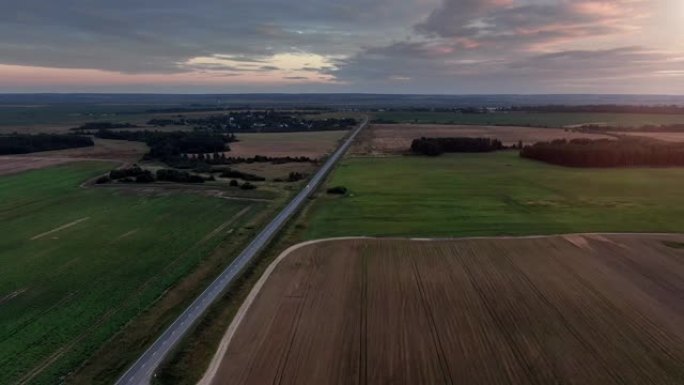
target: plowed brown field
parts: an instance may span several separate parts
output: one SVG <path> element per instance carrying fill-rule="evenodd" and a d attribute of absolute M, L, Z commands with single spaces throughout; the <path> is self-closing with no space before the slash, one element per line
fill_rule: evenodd
<path fill-rule="evenodd" d="M 438 241 L 361 239 L 324 241 L 296 249 L 278 264 L 240 322 L 222 358 L 211 384 L 577 384 L 588 385 L 633 384 L 684 384 L 684 235 L 576 235 L 544 237 L 443 240 Z"/>
<path fill-rule="evenodd" d="M 541 141 L 549 141 L 557 139 L 575 139 L 579 138 L 598 139 L 612 139 L 608 135 L 574 132 L 556 128 L 541 128 L 506 126 L 469 126 L 422 124 L 373 124 L 360 135 L 352 149 L 353 153 L 360 155 L 375 155 L 405 153 L 409 152 L 412 140 L 421 137 L 485 137 L 499 139 L 506 145 L 514 145 L 521 141 L 525 144 L 531 144 Z"/>

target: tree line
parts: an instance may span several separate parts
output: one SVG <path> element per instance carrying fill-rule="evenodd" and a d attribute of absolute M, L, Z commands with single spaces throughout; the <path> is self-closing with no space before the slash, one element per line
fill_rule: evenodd
<path fill-rule="evenodd" d="M 89 137 L 67 134 L 39 134 L 35 135 L 25 134 L 12 134 L 8 135 L 0 135 L 0 155 L 19 154 L 23 154 L 36 152 L 94 146 L 93 140 Z"/>
<path fill-rule="evenodd" d="M 549 142 L 540 142 L 530 146 L 525 146 L 520 153 L 521 157 L 545 162 L 558 165 L 574 167 L 623 167 L 646 166 L 684 166 L 684 143 L 673 143 L 637 138 L 622 138 L 618 140 L 601 139 L 597 140 L 582 139 L 566 140 L 556 140 Z"/>
<path fill-rule="evenodd" d="M 208 178 L 204 177 L 184 171 L 172 169 L 160 169 L 153 173 L 149 170 L 146 170 L 136 165 L 132 167 L 112 170 L 111 170 L 108 175 L 100 177 L 96 181 L 97 184 L 104 184 L 112 182 L 129 183 L 151 183 L 157 181 L 164 181 L 180 183 L 203 183 L 206 181 L 214 180 L 213 176 Z"/>
<path fill-rule="evenodd" d="M 69 129 L 81 133 L 99 130 L 104 129 L 117 129 L 138 128 L 139 126 L 129 123 L 123 123 L 101 122 L 87 122 L 78 127 L 73 128 Z"/>
<path fill-rule="evenodd" d="M 438 156 L 444 153 L 459 153 L 457 152 L 469 153 L 490 152 L 505 149 L 504 145 L 498 139 L 484 138 L 454 137 L 432 138 L 421 137 L 421 138 L 412 140 L 411 149 L 413 153 L 431 156 Z"/>

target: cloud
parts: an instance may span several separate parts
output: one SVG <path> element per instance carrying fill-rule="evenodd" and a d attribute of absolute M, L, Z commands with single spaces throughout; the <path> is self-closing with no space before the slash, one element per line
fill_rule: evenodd
<path fill-rule="evenodd" d="M 628 86 L 675 89 L 681 82 L 684 47 L 665 50 L 646 38 L 655 34 L 647 29 L 654 9 L 652 0 L 331 0 L 198 0 L 191 2 L 184 0 L 25 0 L 4 5 L 0 18 L 0 64 L 65 69 L 90 69 L 103 71 L 87 77 L 91 83 L 100 78 L 120 82 L 137 79 L 204 85 L 220 85 L 251 84 L 280 86 L 291 85 L 292 89 L 321 90 L 461 93 L 466 92 L 530 92 L 572 90 L 622 91 Z"/>
<path fill-rule="evenodd" d="M 595 39 L 607 35 L 622 34 L 635 29 L 635 19 L 647 16 L 650 12 L 651 0 L 481 0 L 444 0 L 443 4 L 422 21 L 415 26 L 416 31 L 428 37 L 451 39 L 466 48 L 535 46 L 542 44 L 566 43 L 570 40 L 589 38 Z"/>
<path fill-rule="evenodd" d="M 350 54 L 362 44 L 380 43 L 384 38 L 383 31 L 402 29 L 411 24 L 416 16 L 416 10 L 426 6 L 409 2 L 398 5 L 389 0 L 348 0 L 342 3 L 332 0 L 302 0 L 294 2 L 282 0 L 199 0 L 190 2 L 183 0 L 59 0 L 25 0 L 3 5 L 0 21 L 0 63 L 65 68 L 88 68 L 130 73 L 180 73 L 189 69 L 184 63 L 194 58 L 221 55 L 247 58 L 251 61 L 259 60 L 283 53 L 305 52 L 323 55 L 339 55 Z"/>

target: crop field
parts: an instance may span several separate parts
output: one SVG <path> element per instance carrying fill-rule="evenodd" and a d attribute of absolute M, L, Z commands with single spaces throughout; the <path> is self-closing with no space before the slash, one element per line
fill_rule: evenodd
<path fill-rule="evenodd" d="M 587 232 L 684 232 L 684 168 L 582 169 L 565 168 L 519 158 L 517 152 L 508 151 L 488 154 L 451 154 L 435 158 L 414 156 L 374 157 L 358 157 L 345 159 L 331 176 L 326 186 L 345 186 L 350 190 L 347 196 L 320 195 L 302 221 L 307 240 L 335 236 L 416 236 L 441 237 L 479 235 L 525 235 Z"/>
<path fill-rule="evenodd" d="M 24 171 L 42 168 L 72 162 L 74 159 L 62 158 L 55 158 L 28 156 L 5 155 L 0 157 L 0 175 L 16 174 Z"/>
<path fill-rule="evenodd" d="M 220 199 L 199 194 L 170 193 L 153 195 L 139 194 L 113 189 L 81 188 L 80 183 L 110 169 L 112 163 L 94 162 L 80 162 L 0 177 L 0 295 L 0 384 L 55 384 L 80 365 L 127 323 L 143 312 L 149 316 L 151 306 L 164 293 L 195 269 L 219 245 L 231 244 L 249 220 L 263 211 L 265 203 Z M 117 360 L 119 352 L 108 351 L 108 359 Z M 138 346 L 128 345 L 128 354 L 134 354 Z M 90 384 L 108 382 L 101 379 L 82 382 Z M 110 375 L 121 367 L 109 367 Z M 149 329 L 140 329 L 151 339 Z M 173 309 L 166 309 L 166 315 L 173 315 Z M 224 258 L 232 257 L 229 249 Z"/>
<path fill-rule="evenodd" d="M 684 303 L 680 300 L 684 285 L 684 249 L 672 246 L 684 244 L 683 235 L 576 235 L 568 236 L 417 241 L 394 239 L 361 239 L 322 241 L 296 250 L 282 259 L 256 296 L 234 333 L 227 334 L 224 341 L 230 341 L 210 380 L 211 385 L 302 384 L 576 384 L 580 385 L 643 384 L 684 384 Z"/>
<path fill-rule="evenodd" d="M 525 144 L 531 144 L 541 141 L 547 141 L 559 139 L 575 139 L 579 138 L 598 139 L 614 138 L 606 135 L 575 132 L 554 128 L 540 128 L 505 126 L 441 125 L 419 124 L 374 124 L 362 133 L 353 150 L 355 154 L 392 154 L 409 152 L 412 140 L 421 137 L 487 137 L 501 140 L 505 145 L 516 145 L 520 140 Z"/>
<path fill-rule="evenodd" d="M 630 127 L 648 125 L 658 125 L 684 123 L 684 115 L 670 114 L 641 114 L 619 113 L 550 113 L 528 112 L 509 112 L 482 114 L 465 114 L 458 112 L 426 112 L 404 111 L 375 112 L 372 117 L 384 122 L 424 124 L 451 124 L 474 125 L 501 125 L 547 127 L 561 127 L 586 124 L 609 124 L 626 126 Z"/>
<path fill-rule="evenodd" d="M 126 163 L 133 163 L 139 160 L 148 150 L 147 146 L 144 143 L 118 140 L 99 139 L 95 137 L 94 141 L 95 145 L 91 147 L 86 147 L 52 151 L 39 152 L 28 154 L 0 156 L 0 175 L 14 174 L 19 172 L 47 167 L 71 162 L 87 160 L 108 160 Z"/>
<path fill-rule="evenodd" d="M 241 133 L 237 134 L 238 142 L 230 144 L 231 151 L 225 154 L 226 156 L 247 157 L 258 155 L 275 157 L 298 156 L 306 156 L 312 158 L 319 158 L 331 152 L 337 147 L 338 141 L 342 139 L 347 133 L 347 131 L 318 131 L 314 132 L 263 133 Z"/>

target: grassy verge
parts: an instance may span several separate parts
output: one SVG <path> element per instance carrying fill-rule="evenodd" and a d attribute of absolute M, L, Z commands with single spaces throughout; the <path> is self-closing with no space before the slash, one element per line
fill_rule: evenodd
<path fill-rule="evenodd" d="M 346 197 L 326 196 L 316 202 L 304 236 L 308 239 L 349 235 L 446 237 L 457 236 L 545 234 L 581 232 L 684 232 L 684 169 L 580 169 L 566 168 L 520 159 L 514 151 L 491 154 L 467 154 L 442 156 L 438 158 L 415 157 L 361 158 L 346 159 L 340 166 L 329 184 L 346 186 L 350 192 Z"/>

